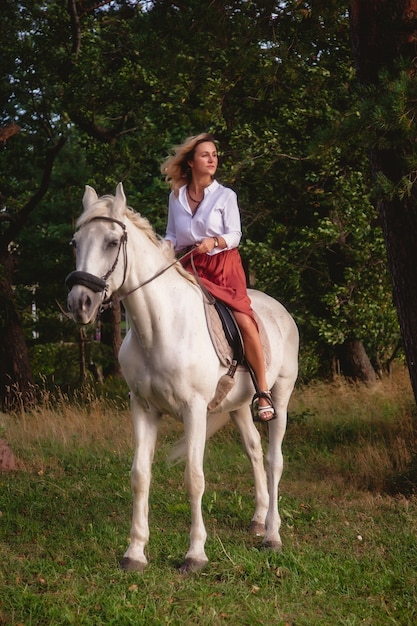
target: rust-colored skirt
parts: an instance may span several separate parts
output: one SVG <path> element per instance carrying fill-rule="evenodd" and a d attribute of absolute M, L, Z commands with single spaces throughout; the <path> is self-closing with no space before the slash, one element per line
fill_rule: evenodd
<path fill-rule="evenodd" d="M 185 269 L 194 275 L 194 271 L 191 264 L 191 254 L 192 254 L 195 268 L 201 282 L 211 294 L 228 305 L 233 310 L 244 313 L 253 319 L 257 326 L 250 299 L 247 293 L 246 278 L 238 248 L 234 248 L 213 255 L 193 253 L 188 254 L 181 261 Z"/>

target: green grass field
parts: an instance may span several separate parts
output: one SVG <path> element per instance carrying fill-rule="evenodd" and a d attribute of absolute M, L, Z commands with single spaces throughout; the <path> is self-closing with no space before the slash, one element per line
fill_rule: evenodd
<path fill-rule="evenodd" d="M 188 548 L 189 508 L 182 481 L 183 465 L 171 467 L 165 462 L 171 442 L 181 434 L 181 427 L 168 417 L 162 429 L 154 467 L 150 506 L 151 537 L 148 549 L 149 565 L 143 574 L 121 572 L 118 564 L 128 544 L 131 509 L 129 474 L 133 451 L 130 417 L 123 399 L 111 402 L 90 397 L 84 402 L 48 402 L 29 414 L 0 416 L 0 436 L 9 440 L 18 461 L 18 471 L 0 474 L 0 625 L 123 625 L 138 624 L 207 625 L 220 624 L 243 625 L 410 625 L 417 622 L 417 500 L 413 494 L 415 449 L 415 410 L 406 375 L 400 373 L 371 390 L 334 383 L 297 389 L 291 402 L 289 424 L 284 448 L 285 466 L 280 492 L 283 550 L 280 554 L 260 550 L 259 541 L 246 533 L 253 511 L 252 476 L 235 429 L 228 427 L 207 444 L 204 513 L 208 532 L 207 553 L 211 563 L 199 575 L 181 576 L 176 569 Z"/>

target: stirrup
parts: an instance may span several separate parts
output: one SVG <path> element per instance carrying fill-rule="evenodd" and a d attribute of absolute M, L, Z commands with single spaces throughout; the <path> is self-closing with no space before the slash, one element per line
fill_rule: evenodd
<path fill-rule="evenodd" d="M 270 391 L 257 391 L 252 398 L 251 407 L 252 418 L 254 422 L 267 423 L 277 418 L 277 413 L 273 403 Z M 268 400 L 269 404 L 264 407 L 259 407 L 259 398 L 264 398 Z M 274 414 L 268 419 L 263 419 L 259 416 L 267 412 L 271 412 Z"/>

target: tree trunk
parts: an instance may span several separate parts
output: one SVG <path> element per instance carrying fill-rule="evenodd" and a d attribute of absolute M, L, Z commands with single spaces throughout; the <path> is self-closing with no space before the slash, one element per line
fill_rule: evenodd
<path fill-rule="evenodd" d="M 0 259 L 0 404 L 3 411 L 19 410 L 32 403 L 35 399 L 33 376 L 30 364 L 29 355 L 23 332 L 22 323 L 15 303 L 12 285 L 13 265 L 12 257 L 8 254 Z"/>
<path fill-rule="evenodd" d="M 392 277 L 394 300 L 397 311 L 413 391 L 417 404 L 417 290 L 416 279 L 417 257 L 417 215 L 415 202 L 410 203 L 393 199 L 389 201 L 379 201 L 379 209 L 387 250 L 389 264 Z M 384 165 L 380 164 L 380 171 L 385 171 Z"/>
<path fill-rule="evenodd" d="M 86 344 L 87 340 L 85 330 L 82 326 L 78 326 L 78 331 L 79 356 L 79 380 L 80 384 L 84 384 L 87 378 L 86 355 Z"/>
<path fill-rule="evenodd" d="M 368 3 L 361 0 L 351 0 L 351 22 L 352 42 L 360 80 L 366 84 L 379 85 L 379 72 L 383 69 L 388 70 L 395 79 L 395 64 L 400 57 L 409 61 L 410 79 L 415 81 L 415 43 L 417 32 L 417 0 L 374 0 Z M 414 184 L 410 195 L 393 195 L 379 198 L 377 203 L 387 249 L 388 261 L 392 277 L 394 300 L 397 310 L 414 396 L 417 404 L 417 294 L 416 279 L 417 257 L 417 195 Z M 370 152 L 374 178 L 382 174 L 395 185 L 400 185 L 402 179 L 410 174 L 409 160 L 412 155 L 413 142 L 407 141 L 393 147 L 379 147 L 391 142 L 378 142 L 377 137 Z M 381 83 L 381 94 L 388 86 Z M 381 138 L 386 129 L 380 129 Z"/>
<path fill-rule="evenodd" d="M 344 376 L 353 380 L 362 382 L 370 386 L 376 383 L 376 373 L 371 363 L 361 340 L 355 339 L 353 331 L 351 337 L 345 340 L 343 344 L 336 346 L 336 357 L 339 362 L 339 368 Z M 346 281 L 345 276 L 346 272 L 346 268 L 349 264 L 345 235 L 341 235 L 339 241 L 332 246 L 328 248 L 327 257 L 327 264 L 330 277 L 334 284 L 342 286 Z"/>
<path fill-rule="evenodd" d="M 118 355 L 120 350 L 122 340 L 121 335 L 121 306 L 119 302 L 118 304 L 109 308 L 102 314 L 101 321 L 102 325 L 101 330 L 101 340 L 103 344 L 110 347 L 113 355 L 112 363 L 105 369 L 104 376 L 123 377 L 118 359 Z"/>
<path fill-rule="evenodd" d="M 340 363 L 340 369 L 343 375 L 355 381 L 360 381 L 370 386 L 376 384 L 376 374 L 363 345 L 362 341 L 358 340 L 347 340 L 341 345 L 336 347 L 336 351 L 337 357 Z"/>

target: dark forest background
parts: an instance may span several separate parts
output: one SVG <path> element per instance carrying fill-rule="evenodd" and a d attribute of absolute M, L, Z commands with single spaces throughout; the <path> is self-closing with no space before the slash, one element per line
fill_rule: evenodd
<path fill-rule="evenodd" d="M 122 180 L 130 205 L 149 219 L 159 235 L 164 233 L 168 190 L 158 170 L 170 147 L 192 134 L 211 131 L 219 141 L 221 157 L 220 180 L 238 193 L 244 231 L 241 249 L 251 285 L 281 300 L 295 318 L 301 333 L 300 381 L 340 375 L 372 385 L 399 358 L 407 362 L 415 395 L 417 388 L 415 368 L 417 337 L 415 268 L 417 260 L 416 180 L 416 91 L 415 68 L 417 29 L 416 8 L 411 0 L 364 2 L 241 1 L 185 2 L 117 0 L 112 2 L 3 0 L 1 22 L 0 145 L 0 395 L 3 408 L 35 400 L 37 384 L 74 385 L 86 378 L 89 365 L 107 376 L 119 376 L 115 353 L 124 328 L 120 310 L 102 321 L 101 328 L 78 329 L 62 312 L 66 297 L 65 276 L 74 268 L 70 241 L 86 183 L 94 186 L 99 194 L 112 193 Z"/>

